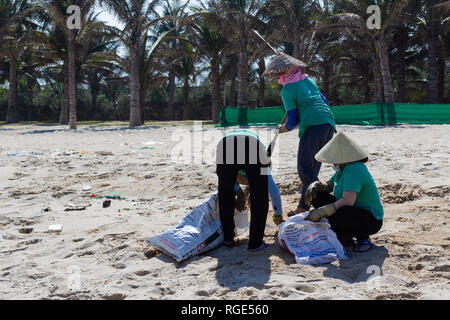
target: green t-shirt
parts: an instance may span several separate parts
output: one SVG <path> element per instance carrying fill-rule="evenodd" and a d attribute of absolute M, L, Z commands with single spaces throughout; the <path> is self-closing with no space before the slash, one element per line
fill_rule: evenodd
<path fill-rule="evenodd" d="M 232 135 L 245 135 L 253 137 L 259 141 L 260 142 L 261 142 L 259 137 L 257 134 L 250 130 L 242 129 L 236 129 L 227 133 L 222 137 L 225 138 Z"/>
<path fill-rule="evenodd" d="M 330 179 L 334 184 L 334 194 L 337 200 L 341 199 L 344 191 L 352 191 L 356 192 L 356 201 L 354 205 L 355 206 L 369 210 L 377 220 L 382 220 L 384 215 L 383 207 L 381 203 L 377 187 L 373 178 L 365 165 L 361 162 L 356 162 L 345 165 L 340 171 L 335 173 Z"/>
<path fill-rule="evenodd" d="M 306 79 L 284 85 L 281 91 L 281 96 L 286 112 L 296 108 L 299 116 L 299 137 L 301 137 L 308 127 L 316 125 L 329 124 L 333 127 L 336 133 L 336 127 L 333 114 L 328 106 L 322 98 L 318 87 L 315 82 L 308 78 Z"/>

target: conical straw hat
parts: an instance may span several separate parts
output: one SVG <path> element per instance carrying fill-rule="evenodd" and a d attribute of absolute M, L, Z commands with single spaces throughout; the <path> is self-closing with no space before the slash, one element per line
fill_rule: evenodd
<path fill-rule="evenodd" d="M 355 142 L 350 138 L 340 131 L 339 133 L 332 138 L 315 156 L 316 160 L 321 162 L 335 164 L 342 164 L 354 162 L 367 158 L 369 154 L 365 151 Z"/>
<path fill-rule="evenodd" d="M 262 76 L 274 77 L 286 73 L 287 73 L 293 69 L 301 67 L 306 67 L 307 64 L 293 57 L 283 53 L 278 53 L 270 62 Z"/>

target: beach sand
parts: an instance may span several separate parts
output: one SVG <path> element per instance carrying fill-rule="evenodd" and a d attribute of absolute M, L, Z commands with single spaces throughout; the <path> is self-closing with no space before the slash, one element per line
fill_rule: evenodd
<path fill-rule="evenodd" d="M 246 252 L 248 238 L 243 236 L 238 247 L 231 249 L 223 247 L 179 263 L 164 254 L 154 256 L 144 255 L 150 248 L 145 241 L 149 236 L 161 233 L 176 223 L 187 213 L 218 190 L 213 154 L 216 141 L 226 131 L 209 125 L 178 123 L 157 123 L 133 129 L 117 125 L 81 125 L 76 131 L 57 125 L 0 126 L 0 299 L 313 299 L 450 299 L 450 125 L 404 125 L 381 127 L 338 126 L 371 153 L 367 165 L 378 186 L 385 211 L 384 224 L 380 232 L 371 238 L 377 247 L 368 253 L 350 253 L 350 259 L 321 266 L 296 265 L 293 256 L 277 244 L 277 229 L 271 219 L 273 211 L 269 211 L 265 241 L 274 245 L 258 256 L 248 256 Z M 296 131 L 280 135 L 273 157 L 273 176 L 281 191 L 285 215 L 298 203 L 300 182 L 296 170 L 298 136 Z M 253 127 L 267 144 L 274 132 L 271 127 Z M 109 207 L 103 208 L 104 198 L 92 198 L 92 193 L 99 196 L 120 195 L 121 199 L 112 199 Z M 329 178 L 333 172 L 331 166 L 323 165 L 320 175 L 321 180 Z M 48 226 L 62 224 L 61 233 L 49 233 Z M 83 192 L 83 187 L 90 185 L 92 189 Z"/>

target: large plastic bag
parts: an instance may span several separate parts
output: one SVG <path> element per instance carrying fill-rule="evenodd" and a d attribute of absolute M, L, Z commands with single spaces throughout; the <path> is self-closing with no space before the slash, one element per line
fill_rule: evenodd
<path fill-rule="evenodd" d="M 309 265 L 315 265 L 329 263 L 338 260 L 346 260 L 348 256 L 343 247 L 337 238 L 336 234 L 332 231 L 327 219 L 323 218 L 317 224 L 308 220 L 303 220 L 309 215 L 309 211 L 292 217 L 280 225 L 279 229 L 278 240 L 281 246 L 286 248 L 295 256 L 296 264 Z"/>
<path fill-rule="evenodd" d="M 146 243 L 164 252 L 178 261 L 182 261 L 193 256 L 209 251 L 221 245 L 224 240 L 223 233 L 219 216 L 217 193 L 214 193 L 209 199 L 198 206 L 181 219 L 179 223 L 161 234 L 156 236 L 149 237 Z M 244 212 L 235 212 L 236 235 L 240 235 L 244 233 L 248 230 L 248 215 Z"/>

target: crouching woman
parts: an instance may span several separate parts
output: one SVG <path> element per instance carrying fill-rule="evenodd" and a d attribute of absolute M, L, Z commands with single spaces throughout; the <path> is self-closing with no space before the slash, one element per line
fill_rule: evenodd
<path fill-rule="evenodd" d="M 310 185 L 305 195 L 305 200 L 315 208 L 306 219 L 317 223 L 323 217 L 327 217 L 333 230 L 344 247 L 353 247 L 354 252 L 365 252 L 374 248 L 369 236 L 375 234 L 381 229 L 382 225 L 384 212 L 376 185 L 365 164 L 368 159 L 368 154 L 350 138 L 340 132 L 331 140 L 316 154 L 315 158 L 321 162 L 333 164 L 335 173 L 328 182 L 317 181 Z"/>

